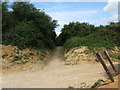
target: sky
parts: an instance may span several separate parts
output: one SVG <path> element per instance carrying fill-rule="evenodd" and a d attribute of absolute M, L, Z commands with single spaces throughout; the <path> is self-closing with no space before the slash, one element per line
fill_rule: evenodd
<path fill-rule="evenodd" d="M 55 27 L 56 34 L 59 35 L 61 32 L 61 30 L 65 24 L 70 24 L 68 23 L 73 21 L 76 22 L 76 21 L 81 22 L 87 22 L 87 23 L 95 25 L 95 26 L 104 25 L 108 24 L 108 23 L 113 21 L 114 22 L 118 21 L 118 1 L 120 0 L 43 0 L 45 1 L 41 0 L 27 0 L 28 1 L 29 1 L 34 4 L 35 7 L 42 10 L 50 16 L 55 20 L 57 20 L 59 25 L 56 29 Z M 22 0 L 25 1 L 26 1 L 26 0 Z M 10 0 L 12 1 L 14 0 Z"/>
<path fill-rule="evenodd" d="M 90 24 L 96 25 L 96 26 L 109 24 L 107 23 L 113 21 L 118 21 L 118 3 L 114 2 L 110 2 L 112 0 L 107 1 L 109 2 L 31 2 L 35 5 L 36 8 L 41 9 L 46 13 L 52 17 L 53 19 L 57 20 L 59 25 L 55 30 L 58 36 L 61 32 L 61 28 L 63 28 L 64 24 L 70 24 L 68 23 L 73 21 L 76 22 L 76 21 L 81 22 L 86 22 Z"/>

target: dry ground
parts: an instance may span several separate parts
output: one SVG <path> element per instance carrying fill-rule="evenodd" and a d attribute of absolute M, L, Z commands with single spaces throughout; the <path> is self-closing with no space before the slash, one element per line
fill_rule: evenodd
<path fill-rule="evenodd" d="M 107 77 L 105 72 L 101 64 L 99 63 L 88 64 L 72 65 L 65 65 L 63 60 L 60 57 L 60 48 L 57 48 L 56 52 L 55 50 L 55 54 L 51 59 L 48 65 L 41 70 L 42 69 L 38 66 L 37 70 L 34 70 L 26 71 L 14 74 L 3 75 L 2 82 L 2 84 L 1 82 L 3 88 L 66 88 L 70 87 L 81 88 L 91 87 L 98 79 L 101 79 L 106 80 Z M 116 63 L 116 67 L 118 64 L 119 63 Z"/>

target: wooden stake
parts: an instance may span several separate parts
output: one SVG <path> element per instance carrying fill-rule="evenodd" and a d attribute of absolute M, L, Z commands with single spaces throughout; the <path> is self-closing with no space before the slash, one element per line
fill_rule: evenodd
<path fill-rule="evenodd" d="M 114 82 L 114 80 L 107 67 L 103 60 L 103 59 L 100 53 L 97 53 L 96 55 L 99 60 L 101 63 L 107 74 L 111 81 Z"/>
<path fill-rule="evenodd" d="M 104 51 L 105 56 L 106 54 L 107 59 L 112 67 L 113 70 L 116 74 L 117 76 L 118 73 L 113 64 L 107 51 Z"/>

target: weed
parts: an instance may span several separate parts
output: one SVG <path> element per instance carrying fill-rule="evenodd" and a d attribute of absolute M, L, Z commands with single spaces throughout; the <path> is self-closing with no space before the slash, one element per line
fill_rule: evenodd
<path fill-rule="evenodd" d="M 13 62 L 18 61 L 22 59 L 22 56 L 14 56 L 13 60 L 11 61 Z"/>
<path fill-rule="evenodd" d="M 14 52 L 17 54 L 20 54 L 20 50 L 16 48 L 14 48 Z"/>
<path fill-rule="evenodd" d="M 74 88 L 74 86 L 70 86 L 67 88 Z"/>
<path fill-rule="evenodd" d="M 3 55 L 2 56 L 3 59 L 9 55 L 6 53 Z"/>
<path fill-rule="evenodd" d="M 30 55 L 28 54 L 24 54 L 23 57 L 23 59 L 29 59 Z"/>
<path fill-rule="evenodd" d="M 30 55 L 28 54 L 24 54 L 24 57 L 30 57 Z"/>
<path fill-rule="evenodd" d="M 32 48 L 30 48 L 29 51 L 32 51 Z"/>
<path fill-rule="evenodd" d="M 34 55 L 34 53 L 30 52 L 29 55 Z"/>
<path fill-rule="evenodd" d="M 22 59 L 29 59 L 29 57 L 25 57 Z"/>
<path fill-rule="evenodd" d="M 80 89 L 81 88 L 89 88 L 89 84 L 88 86 L 85 82 L 82 82 L 81 85 Z"/>
<path fill-rule="evenodd" d="M 29 61 L 22 61 L 22 64 L 24 64 L 28 62 Z"/>
<path fill-rule="evenodd" d="M 109 53 L 110 57 L 117 59 L 120 59 L 120 55 L 115 54 L 111 53 Z"/>
<path fill-rule="evenodd" d="M 94 88 L 99 86 L 103 84 L 104 81 L 100 79 L 90 88 Z"/>

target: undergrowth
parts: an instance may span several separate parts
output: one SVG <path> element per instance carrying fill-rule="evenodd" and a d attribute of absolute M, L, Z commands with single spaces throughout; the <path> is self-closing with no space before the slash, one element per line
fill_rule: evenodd
<path fill-rule="evenodd" d="M 102 33 L 96 32 L 93 33 L 88 35 L 84 37 L 79 38 L 81 37 L 73 37 L 67 40 L 64 45 L 63 48 L 64 46 L 64 52 L 66 52 L 73 48 L 77 47 L 86 46 L 91 50 L 93 50 L 95 48 L 106 47 L 104 48 L 111 49 L 116 46 L 114 42 L 111 40 L 111 36 L 107 35 L 103 35 L 105 34 L 101 32 Z"/>

